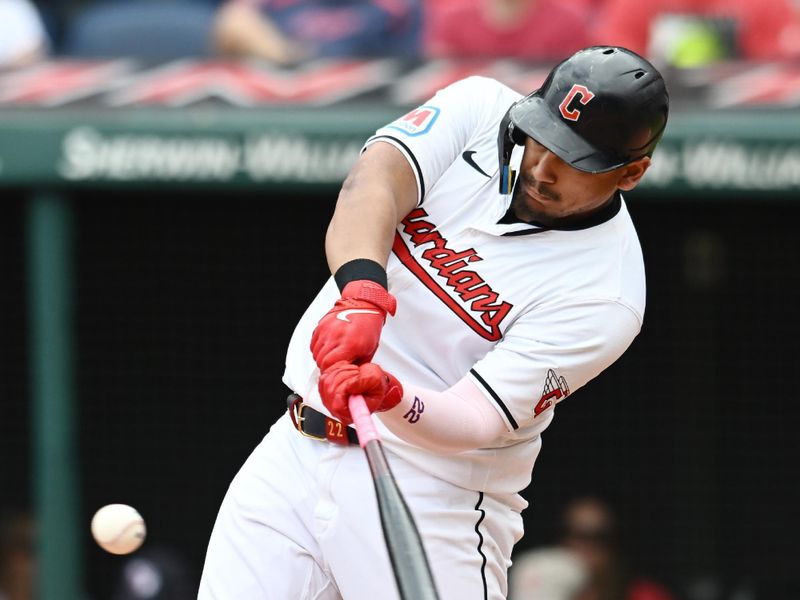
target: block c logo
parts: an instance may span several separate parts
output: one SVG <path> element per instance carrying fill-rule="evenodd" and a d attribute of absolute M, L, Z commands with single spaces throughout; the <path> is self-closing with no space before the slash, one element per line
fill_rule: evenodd
<path fill-rule="evenodd" d="M 586 105 L 594 98 L 595 94 L 582 85 L 578 84 L 574 84 L 566 96 L 559 105 L 559 110 L 562 116 L 568 120 L 577 122 L 581 113 L 578 108 L 569 109 L 569 106 L 577 96 L 579 104 Z"/>

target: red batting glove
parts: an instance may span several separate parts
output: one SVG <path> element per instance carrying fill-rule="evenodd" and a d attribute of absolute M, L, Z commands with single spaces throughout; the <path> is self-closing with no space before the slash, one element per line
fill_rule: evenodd
<path fill-rule="evenodd" d="M 402 398 L 403 388 L 399 381 L 376 364 L 372 363 L 356 365 L 342 361 L 332 365 L 320 375 L 318 387 L 323 403 L 333 416 L 345 423 L 352 423 L 349 407 L 349 399 L 351 395 L 362 394 L 370 413 L 389 410 L 398 404 Z"/>
<path fill-rule="evenodd" d="M 382 285 L 369 280 L 360 280 L 348 283 L 342 291 L 341 297 L 334 306 L 319 322 L 313 333 L 310 348 L 320 371 L 324 371 L 336 362 L 345 361 L 357 364 L 370 362 L 377 349 L 382 328 L 385 322 L 387 313 L 394 315 L 396 308 L 396 300 Z"/>

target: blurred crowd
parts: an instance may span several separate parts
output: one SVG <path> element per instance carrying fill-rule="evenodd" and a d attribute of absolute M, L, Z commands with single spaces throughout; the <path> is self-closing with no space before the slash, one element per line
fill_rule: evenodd
<path fill-rule="evenodd" d="M 620 534 L 617 516 L 607 501 L 597 496 L 579 496 L 568 501 L 558 521 L 553 545 L 517 553 L 510 573 L 509 600 L 676 600 L 669 591 L 660 583 L 639 573 L 624 550 L 623 538 Z"/>
<path fill-rule="evenodd" d="M 35 590 L 36 565 L 35 550 L 35 521 L 28 512 L 18 509 L 2 509 L 0 513 L 0 600 L 32 600 L 36 597 Z"/>
<path fill-rule="evenodd" d="M 106 57 L 125 56 L 159 60 L 190 56 L 256 57 L 283 66 L 325 57 L 496 58 L 550 61 L 589 45 L 621 45 L 643 54 L 661 66 L 692 67 L 727 59 L 780 60 L 800 58 L 800 0 L 553 0 L 52 0 L 1 0 L 0 5 L 0 68 L 11 68 L 50 56 Z"/>

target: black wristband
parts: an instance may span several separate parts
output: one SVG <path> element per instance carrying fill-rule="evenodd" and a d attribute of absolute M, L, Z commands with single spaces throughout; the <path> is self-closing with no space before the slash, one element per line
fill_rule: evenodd
<path fill-rule="evenodd" d="M 334 275 L 335 282 L 341 292 L 347 284 L 353 281 L 364 280 L 368 280 L 377 283 L 388 290 L 388 280 L 386 271 L 379 263 L 370 259 L 359 258 L 347 262 L 340 266 Z"/>

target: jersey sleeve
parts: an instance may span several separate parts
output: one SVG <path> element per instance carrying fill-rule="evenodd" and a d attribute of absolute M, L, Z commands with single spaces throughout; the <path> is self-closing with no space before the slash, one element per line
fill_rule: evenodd
<path fill-rule="evenodd" d="M 508 108 L 519 95 L 495 80 L 479 76 L 472 76 L 454 83 L 437 92 L 434 97 L 401 117 L 379 129 L 366 143 L 365 147 L 378 141 L 390 142 L 403 153 L 414 171 L 418 186 L 418 204 L 422 203 L 426 193 L 459 156 L 473 138 L 496 126 Z"/>
<path fill-rule="evenodd" d="M 558 305 L 534 309 L 514 323 L 495 347 L 470 370 L 470 376 L 501 415 L 510 431 L 530 426 L 550 418 L 555 405 L 595 377 L 619 358 L 639 332 L 641 324 L 637 316 L 624 305 L 608 300 L 587 300 L 566 306 Z"/>

